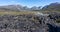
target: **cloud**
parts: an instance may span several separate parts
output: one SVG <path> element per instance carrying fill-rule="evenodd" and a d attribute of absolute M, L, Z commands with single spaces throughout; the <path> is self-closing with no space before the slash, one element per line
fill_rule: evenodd
<path fill-rule="evenodd" d="M 10 1 L 11 3 L 15 3 L 17 1 Z"/>
<path fill-rule="evenodd" d="M 19 2 L 15 1 L 11 1 L 11 3 L 16 4 L 21 4 Z"/>
<path fill-rule="evenodd" d="M 10 4 L 21 4 L 19 2 L 15 1 L 8 1 L 10 2 L 5 3 L 9 5 Z"/>
<path fill-rule="evenodd" d="M 6 1 L 1 2 L 0 0 L 0 6 L 9 5 L 20 5 L 21 3 L 15 0 L 8 0 L 10 1 L 6 0 L 8 1 Z"/>

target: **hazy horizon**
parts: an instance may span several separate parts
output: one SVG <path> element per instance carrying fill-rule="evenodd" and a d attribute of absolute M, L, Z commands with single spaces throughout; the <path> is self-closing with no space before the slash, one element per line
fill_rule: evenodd
<path fill-rule="evenodd" d="M 60 0 L 0 0 L 0 6 L 8 5 L 12 5 L 17 4 L 30 7 L 34 6 L 38 6 L 36 7 L 41 6 L 49 5 L 51 3 L 55 3 L 56 2 L 60 3 Z"/>

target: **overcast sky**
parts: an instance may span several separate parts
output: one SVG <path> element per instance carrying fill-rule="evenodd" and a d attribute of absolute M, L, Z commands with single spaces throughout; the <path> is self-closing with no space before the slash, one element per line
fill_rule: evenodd
<path fill-rule="evenodd" d="M 34 6 L 43 6 L 47 5 L 51 3 L 59 2 L 60 4 L 60 0 L 0 0 L 0 6 L 3 5 L 7 5 L 18 4 L 25 6 L 31 7 Z"/>

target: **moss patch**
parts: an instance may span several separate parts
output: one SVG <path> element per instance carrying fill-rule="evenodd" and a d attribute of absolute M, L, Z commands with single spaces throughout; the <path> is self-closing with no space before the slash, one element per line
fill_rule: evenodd
<path fill-rule="evenodd" d="M 57 19 L 56 22 L 59 23 L 60 23 L 60 19 Z"/>

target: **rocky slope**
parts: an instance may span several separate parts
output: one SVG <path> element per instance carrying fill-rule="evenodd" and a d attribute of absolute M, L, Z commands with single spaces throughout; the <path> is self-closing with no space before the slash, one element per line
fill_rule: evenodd
<path fill-rule="evenodd" d="M 50 14 L 50 12 L 48 16 L 38 15 L 29 15 L 31 14 L 27 15 L 1 15 L 0 18 L 0 32 L 60 32 L 60 27 L 59 29 L 60 26 L 58 25 L 56 25 L 56 20 L 60 18 L 60 14 L 58 13 L 55 14 L 55 13 Z"/>
<path fill-rule="evenodd" d="M 26 6 L 18 5 L 7 5 L 5 6 L 0 6 L 0 11 L 31 11 L 36 10 L 36 11 L 41 9 L 41 7 L 35 7 L 35 6 L 30 8 Z"/>

